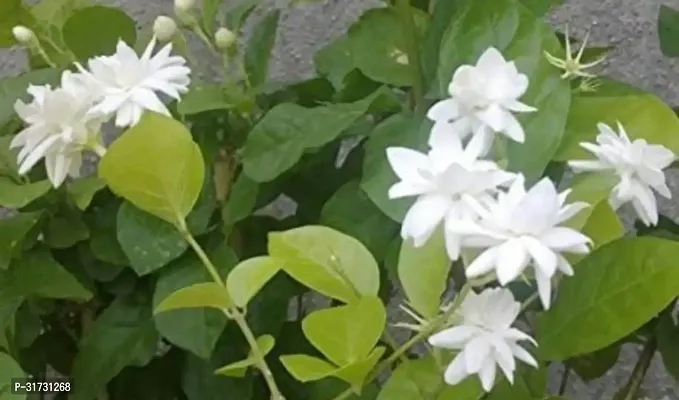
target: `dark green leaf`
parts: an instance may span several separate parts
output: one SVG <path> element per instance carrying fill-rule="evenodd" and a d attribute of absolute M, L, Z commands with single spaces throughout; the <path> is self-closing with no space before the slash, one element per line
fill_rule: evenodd
<path fill-rule="evenodd" d="M 87 226 L 83 220 L 82 214 L 77 210 L 72 210 L 64 207 L 60 212 L 49 217 L 46 228 L 43 232 L 44 236 L 44 242 L 52 248 L 65 249 L 89 238 L 89 231 Z"/>
<path fill-rule="evenodd" d="M 215 84 L 200 84 L 192 87 L 177 105 L 177 111 L 184 116 L 196 114 L 208 111 L 233 109 L 247 106 L 247 100 L 242 93 L 237 92 L 238 88 L 234 87 L 225 88 Z"/>
<path fill-rule="evenodd" d="M 227 10 L 225 17 L 225 24 L 227 28 L 234 32 L 239 32 L 247 19 L 254 10 L 263 0 L 244 0 Z"/>
<path fill-rule="evenodd" d="M 314 54 L 314 60 L 316 71 L 321 75 L 326 77 L 333 85 L 338 90 L 344 86 L 345 77 L 355 68 L 355 64 L 353 58 L 350 47 L 351 43 L 347 36 L 342 36 L 324 47 Z"/>
<path fill-rule="evenodd" d="M 423 73 L 425 79 L 428 86 L 435 80 L 436 72 L 438 67 L 441 42 L 447 29 L 457 18 L 461 10 L 461 1 L 457 0 L 451 1 L 435 1 L 430 23 L 425 36 L 421 51 L 422 53 L 421 58 Z"/>
<path fill-rule="evenodd" d="M 17 362 L 10 355 L 0 352 L 0 398 L 4 400 L 21 400 L 26 398 L 26 394 L 20 395 L 16 395 L 10 394 L 12 389 L 11 386 L 13 383 L 11 378 L 21 378 L 26 376 L 26 375 Z"/>
<path fill-rule="evenodd" d="M 81 9 L 75 12 L 65 23 L 62 31 L 65 42 L 78 59 L 84 61 L 94 56 L 109 55 L 115 52 L 118 41 L 122 40 L 132 47 L 136 42 L 136 25 L 134 20 L 118 8 L 99 6 L 94 6 Z"/>
<path fill-rule="evenodd" d="M 52 188 L 51 183 L 47 180 L 31 183 L 21 185 L 8 178 L 0 177 L 0 206 L 15 209 L 21 208 L 47 193 Z"/>
<path fill-rule="evenodd" d="M 89 206 L 96 193 L 106 187 L 106 183 L 101 179 L 93 176 L 91 177 L 81 178 L 68 183 L 67 188 L 69 195 L 73 200 L 78 208 L 85 211 Z"/>
<path fill-rule="evenodd" d="M 663 312 L 658 320 L 655 333 L 659 352 L 666 370 L 678 383 L 679 381 L 679 327 L 673 317 L 671 312 Z"/>
<path fill-rule="evenodd" d="M 160 333 L 172 343 L 204 359 L 209 359 L 219 338 L 223 331 L 227 321 L 223 313 L 219 310 L 204 308 L 193 308 L 191 309 L 175 310 L 156 314 L 154 318 L 156 327 Z M 194 284 L 211 281 L 211 277 L 195 254 L 191 254 L 181 258 L 163 270 L 156 284 L 153 302 L 155 308 L 166 298 L 175 291 Z M 222 277 L 226 277 L 230 270 L 237 262 L 236 256 L 231 249 L 223 245 L 207 254 L 217 267 Z"/>
<path fill-rule="evenodd" d="M 613 345 L 583 356 L 577 357 L 566 361 L 566 364 L 572 369 L 584 380 L 588 382 L 601 377 L 617 363 L 621 349 L 620 344 L 615 344 Z"/>
<path fill-rule="evenodd" d="M 137 208 L 130 203 L 126 202 L 118 209 L 117 220 L 117 237 L 122 249 L 129 260 L 133 269 L 141 276 L 148 274 L 161 268 L 184 253 L 188 245 L 179 232 L 170 224 Z"/>
<path fill-rule="evenodd" d="M 676 10 L 666 5 L 662 4 L 660 6 L 658 18 L 658 34 L 660 43 L 660 47 L 663 54 L 668 57 L 679 57 L 679 11 Z"/>
<path fill-rule="evenodd" d="M 251 179 L 246 174 L 241 173 L 231 188 L 228 199 L 222 209 L 222 220 L 225 226 L 231 226 L 240 221 L 250 216 L 254 209 L 259 191 L 259 184 Z"/>
<path fill-rule="evenodd" d="M 266 15 L 263 20 L 259 22 L 253 30 L 247 44 L 245 54 L 245 67 L 248 75 L 249 85 L 256 88 L 265 83 L 268 77 L 270 60 L 271 54 L 275 43 L 280 15 L 280 10 L 275 10 Z"/>
<path fill-rule="evenodd" d="M 673 261 L 679 254 L 679 243 L 659 238 L 642 237 L 619 239 L 603 246 L 584 259 L 575 266 L 575 275 L 562 281 L 559 287 L 559 294 L 550 310 L 544 313 L 539 322 L 538 338 L 540 355 L 547 360 L 562 360 L 601 349 L 626 336 L 647 322 L 668 305 L 679 293 L 679 269 L 675 268 Z"/>
<path fill-rule="evenodd" d="M 22 249 L 26 237 L 40 219 L 41 213 L 38 212 L 34 213 L 21 213 L 8 217 L 0 219 L 0 270 L 8 268 L 12 259 L 19 254 Z"/>
<path fill-rule="evenodd" d="M 158 341 L 158 336 L 153 323 L 150 298 L 140 293 L 136 292 L 128 296 L 117 298 L 95 321 L 92 327 L 85 335 L 80 344 L 80 350 L 74 361 L 72 374 L 73 382 L 73 390 L 69 398 L 76 400 L 90 400 L 97 397 L 108 381 L 115 377 L 124 367 L 132 364 L 140 358 L 145 358 L 149 352 L 156 352 Z"/>
<path fill-rule="evenodd" d="M 206 165 L 204 179 L 201 192 L 192 210 L 186 218 L 186 224 L 190 232 L 195 236 L 203 235 L 208 232 L 210 228 L 210 222 L 214 213 L 217 208 L 217 202 L 214 176 L 211 168 Z"/>
<path fill-rule="evenodd" d="M 562 4 L 565 0 L 520 0 L 522 4 L 528 8 L 532 12 L 537 16 L 543 17 L 552 7 Z"/>
<path fill-rule="evenodd" d="M 512 385 L 503 377 L 495 386 L 487 400 L 531 400 L 542 399 L 547 395 L 546 388 L 547 373 L 545 368 L 536 369 L 524 365 L 520 365 L 515 372 L 515 381 Z"/>

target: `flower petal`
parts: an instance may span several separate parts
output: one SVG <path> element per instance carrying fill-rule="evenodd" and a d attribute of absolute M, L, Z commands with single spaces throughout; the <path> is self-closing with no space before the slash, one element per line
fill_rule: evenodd
<path fill-rule="evenodd" d="M 478 327 L 472 326 L 463 325 L 457 326 L 442 331 L 430 336 L 428 340 L 429 344 L 435 347 L 440 347 L 450 349 L 462 349 L 467 342 L 475 336 L 479 334 L 480 330 Z"/>
<path fill-rule="evenodd" d="M 529 256 L 521 240 L 517 239 L 518 240 L 509 240 L 498 247 L 496 267 L 496 272 L 499 283 L 503 286 L 514 280 L 523 272 L 527 265 L 529 260 Z"/>

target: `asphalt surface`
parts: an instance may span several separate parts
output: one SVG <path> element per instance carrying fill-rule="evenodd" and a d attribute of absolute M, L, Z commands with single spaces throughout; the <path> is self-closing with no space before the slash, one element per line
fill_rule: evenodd
<path fill-rule="evenodd" d="M 567 4 L 554 11 L 548 18 L 556 27 L 568 23 L 575 36 L 580 37 L 589 29 L 592 34 L 592 44 L 614 44 L 617 48 L 605 64 L 604 74 L 619 78 L 653 92 L 674 106 L 679 105 L 679 62 L 663 57 L 658 47 L 656 18 L 661 2 L 679 9 L 679 0 L 566 0 Z M 279 33 L 272 76 L 278 79 L 294 80 L 308 75 L 312 69 L 311 55 L 334 37 L 340 34 L 367 8 L 379 3 L 374 0 L 326 0 L 285 13 L 282 28 Z M 573 375 L 569 381 L 567 393 L 574 400 L 592 400 L 609 399 L 629 380 L 639 350 L 631 346 L 625 348 L 616 367 L 602 378 L 586 385 Z M 679 386 L 664 371 L 660 360 L 656 358 L 642 386 L 648 399 L 659 400 L 679 399 Z M 102 2 L 122 6 L 139 21 L 140 25 L 152 22 L 157 15 L 168 13 L 172 10 L 172 0 L 120 0 Z M 24 69 L 25 61 L 17 50 L 0 51 L 0 77 L 15 75 Z M 679 221 L 679 207 L 675 201 L 662 201 L 661 211 Z M 201 74 L 212 74 L 216 64 L 207 53 L 200 53 L 199 59 L 204 60 L 201 66 Z M 668 175 L 674 196 L 679 197 L 679 172 Z M 557 388 L 561 377 L 561 368 L 554 368 L 550 378 L 550 386 Z M 286 4 L 288 0 L 275 0 L 268 3 L 280 6 Z"/>

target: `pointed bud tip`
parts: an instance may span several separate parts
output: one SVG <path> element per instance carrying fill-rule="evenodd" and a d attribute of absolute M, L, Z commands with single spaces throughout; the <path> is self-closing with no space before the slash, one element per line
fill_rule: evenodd
<path fill-rule="evenodd" d="M 24 26 L 18 25 L 12 28 L 12 33 L 15 39 L 21 44 L 25 45 L 31 43 L 35 38 L 35 33 L 31 30 Z"/>
<path fill-rule="evenodd" d="M 215 34 L 215 43 L 218 48 L 222 50 L 227 50 L 231 48 L 235 44 L 237 40 L 237 35 L 226 27 L 220 27 Z"/>
<path fill-rule="evenodd" d="M 171 40 L 176 33 L 177 29 L 177 25 L 175 21 L 171 18 L 166 16 L 159 16 L 155 21 L 153 27 L 153 31 L 159 41 L 167 41 Z"/>

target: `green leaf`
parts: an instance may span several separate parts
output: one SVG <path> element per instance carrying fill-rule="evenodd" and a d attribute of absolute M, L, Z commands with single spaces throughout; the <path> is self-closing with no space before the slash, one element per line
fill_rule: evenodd
<path fill-rule="evenodd" d="M 283 261 L 267 256 L 262 256 L 246 260 L 237 265 L 229 274 L 226 281 L 229 294 L 231 295 L 236 305 L 245 309 L 249 302 L 274 276 L 281 268 Z"/>
<path fill-rule="evenodd" d="M 306 226 L 282 232 L 269 232 L 269 238 L 268 249 L 271 256 L 284 261 L 283 270 L 296 280 L 309 287 L 327 296 L 348 302 L 362 296 L 377 296 L 379 289 L 379 267 L 369 251 L 355 239 L 325 226 Z"/>
<path fill-rule="evenodd" d="M 360 189 L 358 181 L 352 181 L 341 187 L 322 208 L 320 222 L 324 225 L 356 238 L 367 247 L 378 261 L 383 260 L 390 244 L 394 237 L 398 235 L 400 227 L 393 221 L 381 212 L 365 193 Z"/>
<path fill-rule="evenodd" d="M 353 56 L 351 50 L 351 40 L 346 36 L 341 36 L 315 53 L 314 58 L 315 68 L 319 75 L 326 77 L 332 83 L 333 87 L 337 90 L 341 89 L 344 85 L 345 78 L 355 67 Z"/>
<path fill-rule="evenodd" d="M 562 360 L 601 349 L 626 336 L 651 319 L 679 294 L 679 271 L 671 261 L 679 255 L 679 243 L 659 238 L 641 237 L 619 239 L 603 246 L 577 264 L 575 268 L 575 275 L 562 281 L 559 287 L 559 295 L 551 309 L 543 314 L 539 322 L 538 338 L 540 355 L 546 360 Z"/>
<path fill-rule="evenodd" d="M 220 8 L 222 4 L 222 0 L 202 0 L 202 19 L 203 27 L 206 32 L 215 32 L 215 21 L 220 15 Z"/>
<path fill-rule="evenodd" d="M 257 358 L 253 353 L 251 349 L 246 359 L 229 364 L 216 370 L 215 374 L 232 377 L 243 377 L 249 367 L 257 365 Z M 275 344 L 275 338 L 270 335 L 264 335 L 257 338 L 256 342 L 260 352 L 265 357 L 273 348 Z"/>
<path fill-rule="evenodd" d="M 90 0 L 44 0 L 31 8 L 31 14 L 41 23 L 47 24 L 58 29 L 60 31 L 67 20 L 75 11 L 93 5 Z"/>
<path fill-rule="evenodd" d="M 89 207 L 95 194 L 106 187 L 106 182 L 96 177 L 92 176 L 90 177 L 81 178 L 68 183 L 67 188 L 68 194 L 75 203 L 78 208 L 84 211 Z"/>
<path fill-rule="evenodd" d="M 46 228 L 43 232 L 44 238 L 43 242 L 52 248 L 59 249 L 67 249 L 89 238 L 89 231 L 87 226 L 83 220 L 82 214 L 77 210 L 66 207 L 62 207 L 58 213 L 50 215 L 47 224 Z"/>
<path fill-rule="evenodd" d="M 571 359 L 566 361 L 567 365 L 577 373 L 579 377 L 588 382 L 600 378 L 616 364 L 619 358 L 621 348 L 620 344 L 615 344 L 589 354 Z"/>
<path fill-rule="evenodd" d="M 296 354 L 281 356 L 280 360 L 290 374 L 296 379 L 302 382 L 307 382 L 319 380 L 332 375 L 338 368 L 324 360 L 314 357 L 302 354 Z"/>
<path fill-rule="evenodd" d="M 364 384 L 367 376 L 377 364 L 385 352 L 387 348 L 379 346 L 374 348 L 367 357 L 363 359 L 344 366 L 334 372 L 333 375 L 352 385 L 355 393 L 360 393 L 360 390 Z"/>
<path fill-rule="evenodd" d="M 388 118 L 375 128 L 365 145 L 365 155 L 362 178 L 360 186 L 377 206 L 390 218 L 398 222 L 402 221 L 408 208 L 412 205 L 414 199 L 389 199 L 387 194 L 390 187 L 398 181 L 397 177 L 393 171 L 387 159 L 386 148 L 394 146 L 406 147 L 421 150 L 426 149 L 431 123 L 423 122 L 421 118 L 411 117 L 399 114 Z"/>
<path fill-rule="evenodd" d="M 259 191 L 259 184 L 252 180 L 245 174 L 241 173 L 231 188 L 228 199 L 222 208 L 222 219 L 225 226 L 231 226 L 251 215 L 256 205 L 257 198 Z"/>
<path fill-rule="evenodd" d="M 477 400 L 483 391 L 476 377 L 469 378 L 454 386 L 444 385 L 443 376 L 433 356 L 429 355 L 423 358 L 409 361 L 399 365 L 382 388 L 377 400 L 418 400 L 422 399 L 445 400 Z"/>
<path fill-rule="evenodd" d="M 530 82 L 529 90 L 520 100 L 525 103 L 537 108 L 540 112 L 523 114 L 518 117 L 525 130 L 526 138 L 524 143 L 508 142 L 508 157 L 510 170 L 523 172 L 530 181 L 539 178 L 559 147 L 567 119 L 571 90 L 568 82 L 560 78 L 560 72 L 545 60 L 544 51 L 558 54 L 563 51 L 555 34 L 548 25 L 516 0 L 495 0 L 490 10 L 484 2 L 468 1 L 464 14 L 451 25 L 442 42 L 438 75 L 437 95 L 440 99 L 447 95 L 447 88 L 455 69 L 464 64 L 475 64 L 477 59 L 490 45 L 501 51 L 508 60 L 515 60 L 519 71 L 528 75 Z"/>
<path fill-rule="evenodd" d="M 280 10 L 274 10 L 267 14 L 253 29 L 246 46 L 244 61 L 248 77 L 249 84 L 253 87 L 257 88 L 266 82 L 269 72 L 270 59 L 277 35 L 278 25 L 280 17 Z"/>
<path fill-rule="evenodd" d="M 131 266 L 139 276 L 147 275 L 161 268 L 180 256 L 186 251 L 188 245 L 180 233 L 170 224 L 152 215 L 137 208 L 126 201 L 119 209 L 117 216 L 117 239 L 125 255 L 129 259 Z"/>
<path fill-rule="evenodd" d="M 331 361 L 337 365 L 344 366 L 356 361 L 366 359 L 380 338 L 385 328 L 386 322 L 386 312 L 381 300 L 376 297 L 365 297 L 354 301 L 347 305 L 319 310 L 311 313 L 302 322 L 302 327 L 305 335 L 312 344 Z"/>
<path fill-rule="evenodd" d="M 111 145 L 99 165 L 99 176 L 104 179 L 113 192 L 131 202 L 137 207 L 166 221 L 180 226 L 198 199 L 204 179 L 205 168 L 199 146 L 194 142 L 190 133 L 184 125 L 177 121 L 159 114 L 146 112 L 139 124 L 127 131 Z"/>
<path fill-rule="evenodd" d="M 225 26 L 233 32 L 239 32 L 247 19 L 254 10 L 263 0 L 245 0 L 237 3 L 235 6 L 231 7 L 226 11 L 225 18 Z"/>
<path fill-rule="evenodd" d="M 179 309 L 158 313 L 154 317 L 156 328 L 166 339 L 175 345 L 190 352 L 203 359 L 209 359 L 227 323 L 226 317 L 222 311 L 211 308 L 193 308 L 189 309 Z M 174 292 L 195 284 L 206 283 L 213 280 L 196 255 L 188 254 L 162 270 L 156 284 L 153 301 L 154 307 L 158 307 L 160 303 Z M 237 258 L 233 251 L 223 244 L 212 251 L 207 251 L 209 257 L 218 269 L 221 276 L 226 276 L 231 269 L 237 264 Z"/>
<path fill-rule="evenodd" d="M 658 35 L 660 44 L 660 48 L 663 54 L 668 57 L 679 57 L 679 11 L 661 3 L 658 16 Z"/>
<path fill-rule="evenodd" d="M 520 0 L 522 4 L 528 8 L 532 12 L 537 16 L 544 16 L 551 8 L 562 4 L 564 0 Z"/>
<path fill-rule="evenodd" d="M 10 217 L 0 219 L 0 270 L 7 269 L 12 259 L 18 255 L 22 249 L 24 241 L 28 235 L 39 221 L 41 215 L 40 211 L 35 213 L 19 213 Z"/>
<path fill-rule="evenodd" d="M 90 300 L 93 296 L 67 269 L 56 261 L 46 249 L 37 249 L 23 254 L 12 266 L 8 272 L 8 277 L 15 289 L 25 296 L 36 296 L 53 299 L 66 299 L 84 301 Z"/>
<path fill-rule="evenodd" d="M 428 88 L 432 81 L 436 79 L 436 74 L 439 61 L 441 42 L 448 28 L 457 18 L 461 11 L 462 5 L 460 1 L 436 1 L 431 16 L 431 20 L 424 38 L 421 53 L 421 58 L 423 74 Z"/>
<path fill-rule="evenodd" d="M 62 72 L 60 69 L 50 68 L 29 71 L 15 77 L 7 77 L 0 79 L 0 126 L 3 126 L 15 116 L 14 104 L 18 99 L 27 102 L 31 100 L 31 96 L 27 92 L 28 85 L 41 85 L 46 84 L 55 85 L 59 83 Z M 9 171 L 16 172 L 16 154 L 11 155 L 12 161 L 4 159 L 8 156 L 9 141 L 12 137 L 7 137 L 7 145 L 2 141 L 2 163 L 5 164 L 1 170 L 3 175 L 9 172 L 4 169 L 10 166 Z M 2 11 L 6 0 L 0 6 L 0 29 L 2 29 L 2 19 L 4 15 Z M 0 35 L 0 47 L 2 40 Z"/>
<path fill-rule="evenodd" d="M 647 93 L 632 92 L 611 94 L 599 91 L 593 94 L 574 96 L 569 114 L 563 141 L 556 155 L 554 160 L 563 161 L 578 159 L 592 159 L 594 155 L 579 146 L 581 142 L 594 142 L 598 133 L 597 124 L 601 122 L 607 124 L 617 131 L 617 122 L 620 122 L 631 140 L 640 138 L 645 139 L 650 143 L 663 145 L 674 152 L 679 152 L 679 136 L 666 134 L 679 128 L 679 119 L 672 109 L 654 95 Z"/>
<path fill-rule="evenodd" d="M 494 388 L 487 400 L 504 400 L 508 399 L 517 400 L 529 400 L 542 399 L 547 395 L 546 390 L 546 384 L 547 376 L 545 368 L 536 369 L 531 367 L 520 365 L 515 372 L 515 381 L 513 384 L 507 381 L 504 377 L 496 383 Z"/>
<path fill-rule="evenodd" d="M 23 207 L 47 193 L 51 188 L 51 183 L 47 180 L 20 185 L 8 178 L 0 177 L 0 206 L 8 208 L 18 209 Z"/>
<path fill-rule="evenodd" d="M 149 297 L 136 292 L 126 297 L 119 297 L 99 316 L 80 342 L 79 351 L 74 360 L 72 374 L 73 382 L 72 391 L 69 398 L 75 400 L 90 400 L 97 397 L 100 392 L 110 380 L 116 376 L 124 367 L 135 363 L 140 357 L 155 353 L 157 349 L 158 339 L 158 334 L 154 328 Z"/>
<path fill-rule="evenodd" d="M 0 352 L 0 399 L 5 400 L 21 400 L 26 398 L 26 395 L 16 395 L 10 394 L 12 389 L 12 378 L 21 378 L 26 376 L 21 367 L 10 355 Z"/>
<path fill-rule="evenodd" d="M 16 44 L 12 31 L 12 28 L 18 25 L 33 25 L 33 20 L 22 0 L 3 0 L 0 4 L 0 47 L 10 47 Z"/>
<path fill-rule="evenodd" d="M 134 20 L 118 8 L 99 6 L 93 6 L 77 10 L 65 23 L 62 30 L 64 42 L 80 61 L 84 61 L 95 56 L 115 54 L 117 42 L 122 40 L 132 47 L 136 41 L 136 24 Z"/>
<path fill-rule="evenodd" d="M 451 264 L 446 251 L 444 236 L 442 232 L 432 236 L 424 246 L 418 248 L 409 240 L 404 240 L 400 252 L 398 264 L 398 276 L 409 303 L 423 318 L 430 319 L 437 315 L 441 302 L 441 297 L 447 287 Z"/>
<path fill-rule="evenodd" d="M 657 341 L 658 351 L 662 358 L 663 364 L 667 372 L 673 377 L 675 381 L 679 382 L 679 327 L 670 313 L 665 312 L 660 315 L 655 332 L 655 336 Z"/>
<path fill-rule="evenodd" d="M 208 111 L 219 110 L 227 110 L 244 106 L 247 101 L 242 93 L 237 93 L 238 88 L 225 88 L 215 84 L 200 84 L 192 87 L 177 105 L 177 111 L 181 114 L 185 116 L 197 114 Z"/>
<path fill-rule="evenodd" d="M 311 108 L 305 108 L 295 104 L 287 103 L 278 105 L 268 112 L 257 124 L 249 134 L 242 153 L 245 173 L 256 182 L 267 182 L 272 180 L 295 165 L 306 151 L 317 149 L 334 140 L 345 130 L 371 109 L 373 105 L 388 95 L 387 90 L 379 90 L 366 98 L 354 103 L 336 104 Z"/>
<path fill-rule="evenodd" d="M 353 60 L 358 69 L 369 78 L 375 81 L 398 86 L 413 86 L 415 74 L 412 64 L 415 60 L 409 60 L 408 49 L 409 35 L 413 33 L 403 27 L 403 20 L 395 8 L 378 8 L 366 12 L 360 17 L 359 21 L 350 28 L 348 36 Z M 424 13 L 415 9 L 411 9 L 413 18 L 418 29 L 415 34 L 421 35 L 425 31 L 421 27 L 425 25 L 427 20 Z"/>
<path fill-rule="evenodd" d="M 217 283 L 211 282 L 206 282 L 192 285 L 176 291 L 162 300 L 155 309 L 154 313 L 159 313 L 174 310 L 192 308 L 215 308 L 221 310 L 232 307 L 232 302 L 226 289 Z"/>

